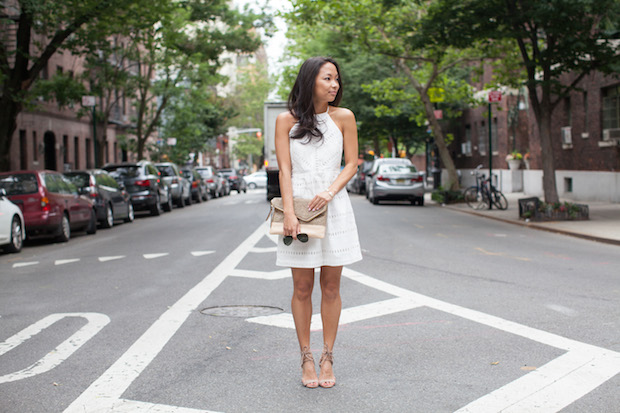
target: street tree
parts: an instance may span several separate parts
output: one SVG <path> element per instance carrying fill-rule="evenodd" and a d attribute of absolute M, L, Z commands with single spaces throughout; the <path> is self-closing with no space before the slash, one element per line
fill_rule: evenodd
<path fill-rule="evenodd" d="M 0 81 L 1 87 L 0 108 L 0 170 L 7 170 L 10 164 L 9 159 L 12 138 L 17 126 L 17 118 L 24 108 L 31 107 L 33 99 L 31 91 L 54 54 L 63 51 L 78 54 L 94 39 L 103 39 L 110 35 L 109 27 L 115 27 L 114 22 L 123 20 L 129 15 L 141 14 L 141 10 L 148 9 L 154 2 L 150 0 L 138 0 L 130 2 L 122 0 L 42 0 L 19 1 L 8 0 L 0 2 Z"/>
<path fill-rule="evenodd" d="M 415 114 L 406 112 L 404 106 L 399 114 L 382 114 L 375 109 L 382 103 L 373 97 L 366 87 L 373 82 L 378 82 L 395 75 L 395 67 L 381 55 L 370 53 L 366 48 L 335 35 L 328 24 L 314 22 L 310 25 L 297 21 L 291 21 L 286 36 L 293 41 L 286 52 L 286 60 L 300 62 L 312 56 L 323 55 L 336 56 L 341 69 L 345 93 L 341 105 L 350 109 L 355 113 L 358 129 L 358 137 L 361 151 L 370 151 L 377 156 L 385 152 L 390 143 L 400 142 L 408 154 L 412 154 L 424 141 L 427 134 L 421 134 L 417 125 L 412 120 Z M 290 64 L 285 69 L 279 85 L 282 100 L 286 99 L 299 69 L 299 64 Z"/>
<path fill-rule="evenodd" d="M 253 53 L 261 44 L 261 39 L 257 32 L 257 28 L 268 28 L 272 25 L 270 16 L 245 10 L 241 12 L 230 8 L 226 0 L 190 0 L 185 2 L 174 3 L 175 9 L 159 24 L 136 35 L 138 41 L 133 59 L 138 63 L 139 70 L 135 73 L 136 91 L 135 107 L 136 111 L 135 127 L 132 131 L 135 136 L 137 157 L 141 159 L 145 153 L 146 143 L 161 123 L 162 114 L 171 99 L 182 94 L 191 83 L 200 89 L 209 86 L 213 87 L 225 80 L 216 73 L 226 60 L 222 58 L 224 54 Z"/>
<path fill-rule="evenodd" d="M 526 78 L 513 76 L 517 72 L 512 64 L 500 65 L 503 84 L 526 85 L 538 128 L 541 144 L 541 156 L 543 168 L 543 185 L 545 201 L 551 203 L 558 201 L 551 130 L 551 118 L 553 111 L 571 91 L 577 90 L 585 76 L 593 71 L 617 75 L 620 71 L 620 56 L 617 52 L 620 26 L 620 2 L 615 0 L 438 0 L 432 3 L 431 9 L 423 25 L 425 29 L 435 33 L 435 39 L 443 44 L 459 47 L 465 47 L 472 42 L 484 41 L 491 56 L 497 54 L 496 47 L 504 47 L 506 39 L 512 40 L 520 56 L 520 63 Z"/>
<path fill-rule="evenodd" d="M 435 115 L 435 109 L 428 90 L 435 86 L 439 78 L 452 68 L 465 63 L 476 55 L 468 49 L 460 49 L 430 41 L 419 28 L 430 2 L 354 0 L 328 1 L 293 0 L 293 9 L 289 15 L 289 19 L 311 25 L 317 21 L 328 25 L 334 36 L 356 44 L 368 51 L 386 56 L 389 60 L 400 72 L 419 96 L 426 119 L 431 130 L 442 162 L 448 173 L 449 188 L 458 189 L 458 178 L 455 166 L 446 141 L 446 135 Z"/>

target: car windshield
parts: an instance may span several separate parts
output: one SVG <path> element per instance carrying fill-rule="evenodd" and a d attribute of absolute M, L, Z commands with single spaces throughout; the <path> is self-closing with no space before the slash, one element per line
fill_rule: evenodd
<path fill-rule="evenodd" d="M 0 176 L 0 188 L 4 188 L 7 195 L 15 195 L 35 193 L 38 191 L 38 185 L 36 177 L 34 174 L 13 174 L 7 175 Z"/>
<path fill-rule="evenodd" d="M 198 173 L 203 177 L 210 177 L 212 174 L 210 170 L 206 169 L 197 169 Z"/>
<path fill-rule="evenodd" d="M 109 166 L 104 168 L 109 172 L 112 177 L 117 178 L 136 178 L 140 176 L 140 168 L 137 166 Z"/>
<path fill-rule="evenodd" d="M 380 173 L 397 173 L 401 174 L 412 173 L 416 173 L 417 171 L 414 165 L 382 165 L 380 168 Z"/>
<path fill-rule="evenodd" d="M 89 175 L 84 173 L 66 173 L 65 175 L 72 183 L 78 187 L 85 187 L 89 186 L 90 182 Z"/>
<path fill-rule="evenodd" d="M 157 168 L 161 173 L 162 176 L 174 176 L 176 175 L 174 170 L 171 166 L 165 165 L 158 165 Z"/>

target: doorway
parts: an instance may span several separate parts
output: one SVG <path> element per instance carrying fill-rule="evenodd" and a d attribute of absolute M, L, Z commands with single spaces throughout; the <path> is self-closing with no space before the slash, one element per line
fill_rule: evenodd
<path fill-rule="evenodd" d="M 48 131 L 44 135 L 44 165 L 45 169 L 50 170 L 57 170 L 56 147 L 56 140 L 55 136 L 53 132 Z"/>

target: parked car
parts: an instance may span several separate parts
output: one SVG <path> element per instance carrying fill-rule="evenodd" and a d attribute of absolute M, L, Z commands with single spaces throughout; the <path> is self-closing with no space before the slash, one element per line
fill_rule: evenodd
<path fill-rule="evenodd" d="M 230 194 L 231 190 L 230 182 L 228 181 L 224 175 L 220 172 L 216 172 L 216 176 L 220 179 L 221 183 L 221 190 L 219 194 L 220 197 L 226 196 Z"/>
<path fill-rule="evenodd" d="M 97 229 L 96 213 L 93 201 L 87 197 L 79 194 L 77 187 L 64 176 L 58 172 L 46 170 L 34 170 L 30 171 L 0 172 L 0 188 L 4 189 L 8 198 L 20 208 L 24 217 L 25 229 L 28 237 L 41 236 L 51 236 L 62 242 L 66 242 L 71 238 L 71 231 L 84 230 L 89 234 L 94 234 Z"/>
<path fill-rule="evenodd" d="M 66 172 L 64 175 L 75 185 L 76 185 L 81 193 L 90 197 L 94 202 L 98 222 L 104 228 L 111 228 L 114 224 L 114 220 L 122 220 L 125 222 L 133 222 L 134 218 L 134 211 L 129 193 L 126 190 L 124 184 L 116 181 L 107 171 L 99 169 L 91 170 Z"/>
<path fill-rule="evenodd" d="M 412 205 L 424 205 L 424 186 L 422 174 L 418 173 L 415 166 L 411 165 L 396 164 L 388 163 L 379 166 L 375 174 L 372 176 L 369 187 L 368 200 L 374 204 L 378 204 L 379 200 L 400 200 L 405 199 L 410 201 Z"/>
<path fill-rule="evenodd" d="M 213 166 L 203 166 L 201 167 L 195 167 L 196 171 L 201 175 L 207 184 L 209 191 L 210 195 L 215 198 L 221 196 L 222 192 L 223 178 L 217 174 Z"/>
<path fill-rule="evenodd" d="M 123 183 L 127 191 L 130 195 L 132 204 L 135 211 L 144 210 L 150 211 L 151 215 L 157 216 L 161 214 L 162 210 L 168 212 L 172 210 L 172 197 L 169 188 L 161 178 L 158 170 L 151 162 L 145 161 L 141 161 L 134 163 L 130 163 L 110 164 L 103 167 L 116 180 Z"/>
<path fill-rule="evenodd" d="M 372 161 L 370 168 L 367 172 L 365 178 L 365 194 L 367 199 L 369 196 L 370 185 L 372 184 L 372 177 L 377 171 L 380 165 L 388 164 L 407 165 L 412 165 L 412 163 L 409 159 L 405 158 L 377 158 Z"/>
<path fill-rule="evenodd" d="M 186 205 L 191 205 L 192 201 L 191 192 L 191 184 L 182 174 L 179 168 L 176 164 L 169 162 L 159 163 L 155 164 L 160 173 L 160 175 L 164 181 L 170 188 L 172 199 L 177 207 L 182 208 Z"/>
<path fill-rule="evenodd" d="M 228 181 L 231 191 L 235 190 L 239 193 L 243 192 L 247 192 L 247 184 L 240 173 L 236 170 L 232 168 L 222 169 L 219 171 Z"/>
<path fill-rule="evenodd" d="M 199 203 L 208 200 L 208 188 L 206 182 L 198 172 L 193 168 L 183 168 L 181 171 L 184 177 L 190 182 L 191 190 L 191 195 L 194 201 Z"/>
<path fill-rule="evenodd" d="M 25 237 L 25 227 L 24 218 L 20 208 L 9 200 L 6 195 L 6 191 L 4 188 L 0 188 L 0 246 L 5 252 L 16 253 L 21 251 Z"/>
<path fill-rule="evenodd" d="M 266 187 L 267 183 L 267 175 L 266 171 L 258 171 L 251 174 L 247 175 L 243 177 L 249 189 L 261 188 Z"/>
<path fill-rule="evenodd" d="M 358 166 L 357 173 L 351 179 L 347 184 L 346 188 L 350 192 L 361 194 L 365 192 L 366 188 L 366 177 L 372 165 L 373 161 L 365 161 Z"/>

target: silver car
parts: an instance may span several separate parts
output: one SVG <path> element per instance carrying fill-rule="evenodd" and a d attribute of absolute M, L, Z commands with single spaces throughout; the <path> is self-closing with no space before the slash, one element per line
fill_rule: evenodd
<path fill-rule="evenodd" d="M 415 166 L 411 165 L 395 164 L 385 164 L 377 166 L 379 167 L 372 176 L 371 180 L 368 186 L 368 200 L 376 205 L 381 200 L 409 200 L 412 205 L 424 206 L 424 190 L 423 175 L 418 172 Z"/>

